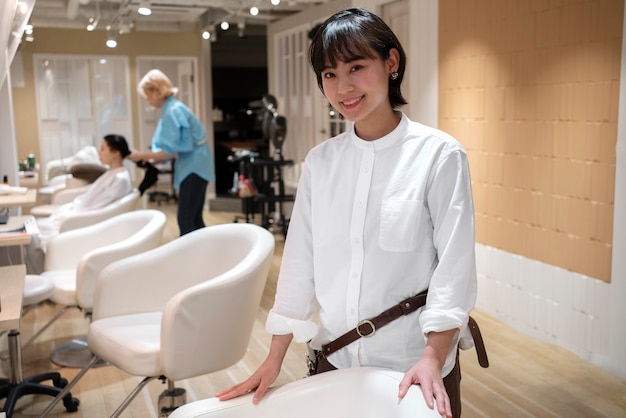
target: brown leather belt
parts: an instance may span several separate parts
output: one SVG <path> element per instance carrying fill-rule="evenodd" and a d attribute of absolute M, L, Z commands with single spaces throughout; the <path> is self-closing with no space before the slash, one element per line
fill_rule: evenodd
<path fill-rule="evenodd" d="M 427 296 L 427 290 L 416 295 L 406 299 L 371 319 L 361 321 L 355 328 L 345 333 L 336 339 L 322 346 L 321 352 L 326 357 L 340 349 L 362 337 L 370 337 L 380 328 L 398 318 L 413 312 L 425 305 Z M 483 367 L 488 367 L 489 363 L 481 333 L 475 320 L 470 316 L 468 325 L 474 341 L 477 353 L 479 364 Z"/>

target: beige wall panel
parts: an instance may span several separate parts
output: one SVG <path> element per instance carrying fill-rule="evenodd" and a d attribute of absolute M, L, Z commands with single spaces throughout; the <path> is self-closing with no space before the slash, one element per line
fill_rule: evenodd
<path fill-rule="evenodd" d="M 603 242 L 612 242 L 613 236 L 613 228 L 605 221 L 612 216 L 614 210 L 612 205 L 599 202 L 592 202 L 591 209 L 591 239 Z"/>
<path fill-rule="evenodd" d="M 489 244 L 497 248 L 502 248 L 503 242 L 503 231 L 502 233 L 503 228 L 502 226 L 503 222 L 502 218 L 498 218 L 488 214 L 486 222 L 486 232 L 485 239 L 494 244 Z"/>
<path fill-rule="evenodd" d="M 457 137 L 468 150 L 476 201 L 478 242 L 538 260 L 609 282 L 611 261 L 615 164 L 623 10 L 623 0 L 583 0 L 579 1 L 515 0 L 440 0 L 440 91 L 439 126 Z"/>
<path fill-rule="evenodd" d="M 613 205 L 614 181 L 614 177 L 609 176 L 615 172 L 615 164 L 598 163 L 594 163 L 591 168 L 592 182 L 593 186 L 592 191 L 592 201 L 603 202 Z"/>

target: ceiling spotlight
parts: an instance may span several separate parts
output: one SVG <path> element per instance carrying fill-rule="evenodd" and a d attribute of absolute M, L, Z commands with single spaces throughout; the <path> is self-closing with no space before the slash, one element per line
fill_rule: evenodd
<path fill-rule="evenodd" d="M 280 4 L 280 0 L 271 0 L 271 4 L 275 6 L 279 5 Z"/>
<path fill-rule="evenodd" d="M 210 39 L 211 37 L 211 33 L 208 31 L 206 30 L 202 32 L 202 38 L 206 40 Z"/>
<path fill-rule="evenodd" d="M 34 33 L 33 25 L 32 24 L 28 24 L 25 26 L 24 35 L 25 35 L 24 39 L 28 42 L 32 42 L 34 41 L 34 37 L 33 33 Z"/>
<path fill-rule="evenodd" d="M 148 16 L 152 14 L 152 12 L 150 6 L 150 1 L 148 0 L 141 0 L 139 3 L 138 13 L 144 16 Z"/>
<path fill-rule="evenodd" d="M 258 7 L 254 6 L 252 6 L 249 11 L 252 16 L 257 16 L 259 14 L 259 10 Z"/>
<path fill-rule="evenodd" d="M 221 29 L 225 31 L 229 29 L 230 26 L 228 22 L 226 21 L 222 21 L 220 25 Z"/>
<path fill-rule="evenodd" d="M 109 30 L 106 43 L 106 46 L 110 48 L 116 48 L 117 44 L 115 31 L 111 30 Z"/>
<path fill-rule="evenodd" d="M 95 30 L 98 24 L 99 20 L 99 18 L 96 18 L 93 17 L 89 18 L 86 28 L 87 31 L 91 31 Z"/>

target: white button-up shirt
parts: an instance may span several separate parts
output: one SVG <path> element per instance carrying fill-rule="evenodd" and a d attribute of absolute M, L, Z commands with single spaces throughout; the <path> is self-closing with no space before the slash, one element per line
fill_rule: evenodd
<path fill-rule="evenodd" d="M 411 121 L 404 114 L 394 132 L 374 141 L 365 141 L 356 136 L 354 129 L 324 142 L 310 151 L 305 160 L 284 250 L 275 303 L 267 319 L 266 328 L 269 333 L 278 335 L 292 333 L 297 342 L 312 340 L 312 346 L 318 348 L 353 328 L 362 320 L 371 318 L 403 300 L 429 288 L 426 307 L 390 323 L 369 337 L 362 338 L 331 355 L 328 360 L 338 368 L 362 366 L 381 366 L 404 372 L 418 361 L 423 351 L 427 332 L 465 328 L 476 298 L 476 278 L 474 244 L 474 217 L 469 170 L 465 151 L 455 139 L 446 133 Z M 449 353 L 443 372 L 444 377 L 454 365 L 456 344 Z"/>

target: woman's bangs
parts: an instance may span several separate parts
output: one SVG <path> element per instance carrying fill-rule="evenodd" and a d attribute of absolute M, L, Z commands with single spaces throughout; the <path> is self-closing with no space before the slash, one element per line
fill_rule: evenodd
<path fill-rule="evenodd" d="M 336 66 L 337 61 L 346 62 L 350 62 L 366 58 L 374 59 L 376 56 L 370 44 L 368 43 L 367 38 L 351 25 L 342 25 L 327 31 L 324 37 L 324 54 L 327 58 L 327 62 L 332 67 Z"/>

